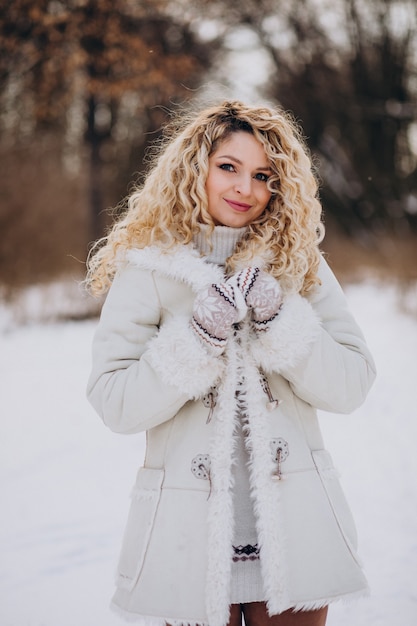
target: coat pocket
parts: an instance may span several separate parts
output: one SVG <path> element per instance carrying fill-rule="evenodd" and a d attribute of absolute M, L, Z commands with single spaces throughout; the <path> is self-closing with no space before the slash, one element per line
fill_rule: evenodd
<path fill-rule="evenodd" d="M 334 516 L 344 539 L 349 549 L 357 562 L 359 561 L 356 551 L 358 542 L 355 523 L 349 506 L 339 481 L 338 475 L 329 452 L 325 450 L 317 450 L 312 452 L 313 459 Z"/>
<path fill-rule="evenodd" d="M 131 590 L 139 577 L 144 561 L 152 530 L 161 492 L 161 488 L 164 476 L 164 469 L 151 469 L 141 467 L 138 472 L 136 482 L 131 495 L 131 503 L 122 543 L 122 547 L 118 566 L 117 583 L 119 587 Z"/>

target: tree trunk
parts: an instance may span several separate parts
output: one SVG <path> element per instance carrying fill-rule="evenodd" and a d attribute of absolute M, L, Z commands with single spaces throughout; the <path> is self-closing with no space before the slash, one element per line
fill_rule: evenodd
<path fill-rule="evenodd" d="M 88 183 L 89 209 L 89 236 L 93 242 L 103 235 L 100 216 L 103 208 L 103 197 L 101 179 L 101 171 L 102 167 L 100 152 L 102 137 L 96 126 L 96 108 L 97 104 L 95 96 L 91 95 L 88 100 L 87 125 L 86 140 L 89 147 L 90 157 L 90 167 Z"/>

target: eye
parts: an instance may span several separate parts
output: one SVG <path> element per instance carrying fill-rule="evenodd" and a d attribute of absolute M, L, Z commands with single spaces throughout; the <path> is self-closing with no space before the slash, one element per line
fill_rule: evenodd
<path fill-rule="evenodd" d="M 229 163 L 223 163 L 219 165 L 219 168 L 225 171 L 234 172 L 235 170 L 233 164 Z"/>
<path fill-rule="evenodd" d="M 267 182 L 269 177 L 267 174 L 259 172 L 259 173 L 256 174 L 254 178 L 257 180 L 264 182 Z"/>

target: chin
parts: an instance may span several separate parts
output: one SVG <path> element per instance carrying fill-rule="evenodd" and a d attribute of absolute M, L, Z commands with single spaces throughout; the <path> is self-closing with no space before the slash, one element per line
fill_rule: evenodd
<path fill-rule="evenodd" d="M 233 228 L 240 228 L 249 225 L 250 221 L 250 220 L 241 219 L 237 218 L 231 218 L 218 223 L 220 224 L 219 225 L 227 226 Z"/>

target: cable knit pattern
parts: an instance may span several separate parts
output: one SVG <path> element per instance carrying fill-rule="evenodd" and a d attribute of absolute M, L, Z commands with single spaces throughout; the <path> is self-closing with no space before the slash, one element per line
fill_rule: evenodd
<path fill-rule="evenodd" d="M 240 412 L 235 434 L 235 462 L 233 468 L 234 481 L 233 490 L 234 525 L 232 566 L 231 571 L 231 603 L 264 601 L 265 597 L 263 588 L 260 564 L 260 553 L 256 528 L 256 520 L 254 512 L 254 503 L 250 491 L 249 471 L 250 457 L 243 430 L 244 416 Z"/>
<path fill-rule="evenodd" d="M 215 226 L 214 230 L 210 233 L 210 226 L 201 223 L 199 232 L 194 235 L 193 239 L 193 243 L 198 251 L 204 255 L 206 261 L 212 263 L 223 266 L 227 258 L 232 255 L 238 242 L 246 232 L 247 227 L 238 228 L 234 228 L 226 226 Z"/>

